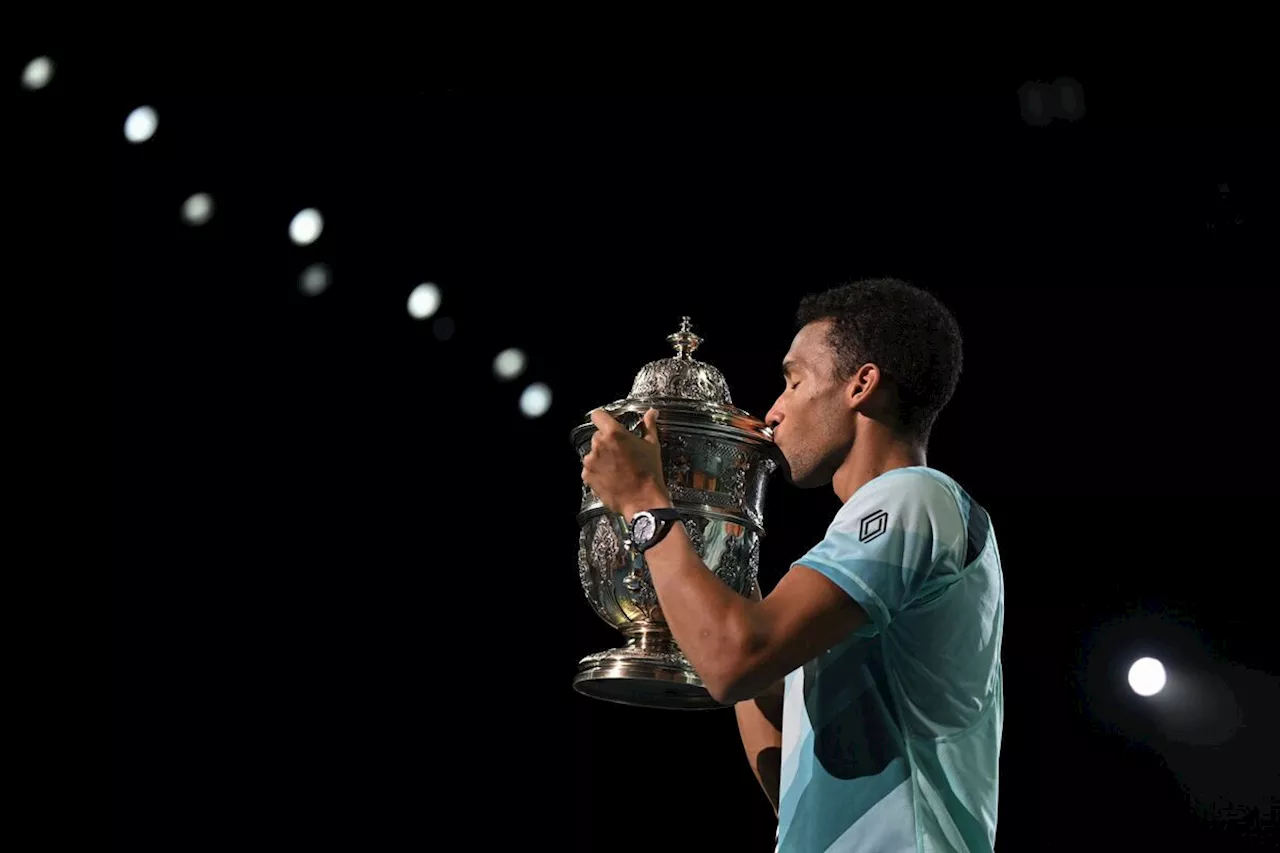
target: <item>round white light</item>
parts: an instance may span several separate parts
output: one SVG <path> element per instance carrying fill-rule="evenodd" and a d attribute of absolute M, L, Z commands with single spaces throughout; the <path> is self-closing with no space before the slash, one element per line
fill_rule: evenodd
<path fill-rule="evenodd" d="M 299 288 L 304 295 L 313 296 L 318 295 L 328 288 L 331 282 L 331 275 L 328 267 L 320 262 L 309 266 L 303 270 L 299 280 Z"/>
<path fill-rule="evenodd" d="M 133 143 L 140 143 L 152 138 L 158 126 L 158 117 L 156 111 L 148 106 L 141 106 L 132 111 L 126 119 L 124 130 L 126 138 Z"/>
<path fill-rule="evenodd" d="M 523 352 L 517 348 L 508 348 L 497 354 L 493 363 L 493 369 L 496 377 L 500 380 L 505 381 L 515 378 L 521 374 L 525 368 L 526 358 Z"/>
<path fill-rule="evenodd" d="M 431 317 L 438 309 L 441 303 L 441 291 L 435 284 L 428 282 L 419 285 L 413 289 L 408 299 L 408 312 L 413 318 L 421 320 Z"/>
<path fill-rule="evenodd" d="M 323 229 L 323 219 L 319 211 L 313 208 L 307 208 L 296 214 L 291 222 L 289 230 L 290 236 L 294 243 L 301 245 L 306 245 L 315 241 L 320 235 Z"/>
<path fill-rule="evenodd" d="M 198 193 L 189 197 L 183 204 L 181 214 L 183 220 L 190 225 L 197 226 L 205 224 L 213 216 L 213 198 L 207 193 Z"/>
<path fill-rule="evenodd" d="M 42 88 L 48 84 L 52 77 L 54 69 L 54 63 L 47 57 L 42 56 L 32 60 L 25 67 L 22 77 L 22 86 L 32 90 Z"/>
<path fill-rule="evenodd" d="M 521 412 L 528 418 L 534 418 L 539 417 L 547 412 L 551 403 L 551 390 L 545 383 L 535 382 L 526 387 L 522 393 L 519 402 Z"/>
<path fill-rule="evenodd" d="M 1166 674 L 1163 666 L 1157 659 L 1149 657 L 1143 657 L 1134 662 L 1129 669 L 1128 676 L 1129 683 L 1134 692 L 1142 696 L 1151 696 L 1163 689 L 1166 681 Z"/>

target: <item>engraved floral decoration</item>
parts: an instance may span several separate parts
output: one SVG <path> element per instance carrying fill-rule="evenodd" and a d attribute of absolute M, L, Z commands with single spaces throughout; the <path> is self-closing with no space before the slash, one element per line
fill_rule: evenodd
<path fill-rule="evenodd" d="M 724 540 L 720 558 L 713 570 L 718 577 L 727 585 L 736 590 L 741 590 L 740 576 L 744 567 L 742 557 L 744 544 L 742 536 L 736 535 L 727 535 Z M 737 525 L 732 525 L 733 528 L 742 529 Z"/>
<path fill-rule="evenodd" d="M 682 520 L 684 527 L 694 549 L 700 558 L 704 557 L 704 527 L 707 523 L 706 519 L 696 515 L 686 514 Z"/>
<path fill-rule="evenodd" d="M 634 399 L 652 399 L 675 398 L 733 405 L 726 380 L 718 369 L 708 364 L 691 359 L 667 358 L 648 363 L 638 372 L 633 382 L 630 396 Z"/>
<path fill-rule="evenodd" d="M 578 572 L 581 586 L 587 599 L 591 601 L 593 597 L 592 582 L 591 584 L 592 570 L 587 545 L 589 529 L 584 527 L 580 532 L 578 555 Z"/>

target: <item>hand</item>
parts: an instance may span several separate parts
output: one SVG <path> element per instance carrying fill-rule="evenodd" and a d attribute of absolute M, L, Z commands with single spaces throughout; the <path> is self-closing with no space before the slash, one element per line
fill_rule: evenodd
<path fill-rule="evenodd" d="M 601 408 L 592 412 L 591 419 L 597 428 L 592 440 L 591 449 L 583 459 L 582 479 L 607 508 L 629 520 L 637 511 L 670 505 L 670 496 L 664 481 L 657 423 L 657 409 L 650 408 L 643 417 L 643 438 L 634 434 Z"/>

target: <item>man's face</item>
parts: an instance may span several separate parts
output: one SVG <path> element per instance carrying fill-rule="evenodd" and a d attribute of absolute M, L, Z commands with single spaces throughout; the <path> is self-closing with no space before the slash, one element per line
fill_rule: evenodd
<path fill-rule="evenodd" d="M 851 448 L 853 440 L 853 419 L 846 390 L 848 383 L 837 379 L 834 354 L 828 341 L 831 320 L 823 320 L 806 325 L 796 335 L 783 361 L 785 388 L 765 417 L 766 423 L 774 426 L 774 441 L 786 461 L 785 477 L 802 489 L 827 485 Z"/>

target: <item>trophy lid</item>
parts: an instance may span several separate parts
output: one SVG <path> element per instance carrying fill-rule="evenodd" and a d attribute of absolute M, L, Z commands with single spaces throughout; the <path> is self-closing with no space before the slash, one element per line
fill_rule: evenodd
<path fill-rule="evenodd" d="M 689 316 L 684 316 L 679 331 L 666 337 L 675 349 L 675 356 L 649 362 L 636 374 L 629 396 L 632 400 L 690 400 L 732 406 L 731 394 L 723 374 L 716 367 L 693 358 L 693 354 L 702 343 L 702 338 L 693 333 Z"/>
<path fill-rule="evenodd" d="M 690 316 L 683 316 L 679 330 L 666 337 L 675 350 L 675 355 L 646 363 L 635 375 L 628 397 L 603 407 L 605 411 L 616 416 L 623 411 L 641 414 L 651 407 L 659 410 L 659 423 L 673 422 L 731 432 L 738 437 L 753 437 L 772 443 L 772 430 L 759 419 L 733 405 L 729 387 L 721 371 L 712 365 L 694 358 L 693 354 L 704 341 L 692 331 Z"/>

